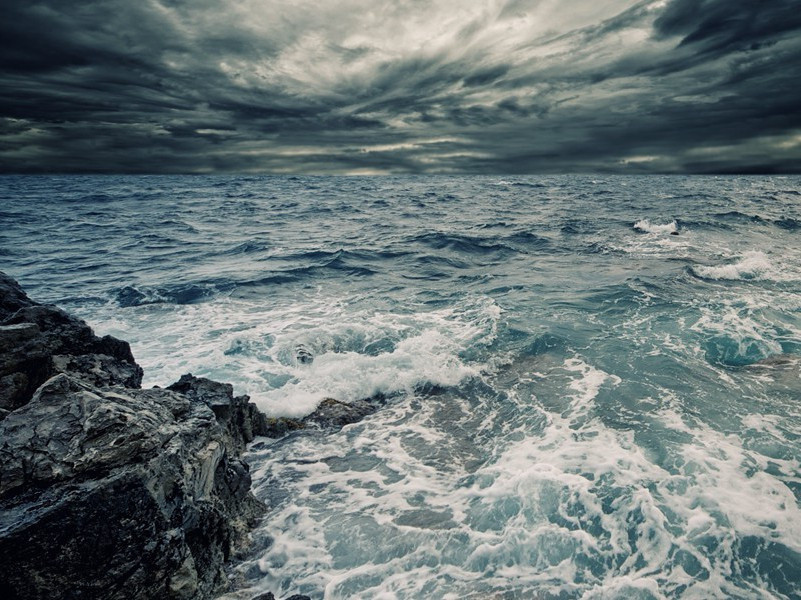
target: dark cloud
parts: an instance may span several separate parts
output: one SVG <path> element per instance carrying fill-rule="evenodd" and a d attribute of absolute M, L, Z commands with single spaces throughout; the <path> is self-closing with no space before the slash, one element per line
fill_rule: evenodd
<path fill-rule="evenodd" d="M 120 0 L 6 0 L 0 28 L 0 170 L 6 172 L 441 172 L 506 173 L 595 171 L 608 172 L 798 172 L 801 168 L 801 83 L 795 72 L 801 61 L 801 12 L 794 1 L 732 2 L 725 0 L 574 0 L 564 3 L 535 0 L 464 3 L 457 0 L 394 2 L 387 0 L 288 1 L 154 0 L 139 3 Z"/>
<path fill-rule="evenodd" d="M 797 3 L 792 1 L 734 2 L 727 0 L 673 0 L 654 23 L 656 32 L 661 36 L 682 36 L 681 45 L 693 44 L 702 45 L 704 49 L 720 51 L 735 49 L 744 50 L 761 48 L 766 44 L 772 43 L 774 37 L 798 29 L 801 25 L 801 12 Z"/>

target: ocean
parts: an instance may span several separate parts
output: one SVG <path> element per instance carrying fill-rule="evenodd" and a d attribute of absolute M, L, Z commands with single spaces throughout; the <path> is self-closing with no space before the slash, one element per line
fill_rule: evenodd
<path fill-rule="evenodd" d="M 272 416 L 304 416 L 327 396 L 346 402 L 379 396 L 382 408 L 361 421 L 334 432 L 300 431 L 278 440 L 258 439 L 247 452 L 256 493 L 272 510 L 253 534 L 253 551 L 233 565 L 234 598 L 248 598 L 261 591 L 338 599 L 514 599 L 801 598 L 801 177 L 760 176 L 314 177 L 266 176 L 2 176 L 0 180 L 0 269 L 19 280 L 34 300 L 56 303 L 89 322 L 97 332 L 127 339 L 145 372 L 145 385 L 167 385 L 186 372 L 231 383 Z"/>

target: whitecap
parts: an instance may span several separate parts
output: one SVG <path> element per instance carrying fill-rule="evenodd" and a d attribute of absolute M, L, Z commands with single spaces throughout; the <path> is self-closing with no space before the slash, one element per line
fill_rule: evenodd
<path fill-rule="evenodd" d="M 736 262 L 722 265 L 712 266 L 701 265 L 692 267 L 693 273 L 699 277 L 712 280 L 740 280 L 763 279 L 771 279 L 775 273 L 774 267 L 767 255 L 760 251 L 749 251 L 741 256 Z"/>
<path fill-rule="evenodd" d="M 678 231 L 678 226 L 675 220 L 666 224 L 660 224 L 652 223 L 647 219 L 642 219 L 634 224 L 634 229 L 642 232 L 656 234 L 670 234 Z"/>

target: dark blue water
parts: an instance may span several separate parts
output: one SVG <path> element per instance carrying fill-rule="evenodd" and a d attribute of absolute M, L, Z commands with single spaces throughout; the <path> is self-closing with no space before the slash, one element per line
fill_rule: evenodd
<path fill-rule="evenodd" d="M 37 299 L 57 303 L 88 320 L 99 333 L 128 338 L 150 384 L 168 384 L 186 371 L 230 382 L 272 415 L 304 415 L 326 396 L 348 401 L 384 393 L 387 407 L 336 434 L 304 433 L 256 444 L 250 452 L 256 493 L 273 507 L 254 537 L 255 555 L 235 568 L 237 599 L 262 590 L 342 598 L 799 598 L 801 590 L 801 177 L 187 177 L 0 177 L 0 264 Z"/>

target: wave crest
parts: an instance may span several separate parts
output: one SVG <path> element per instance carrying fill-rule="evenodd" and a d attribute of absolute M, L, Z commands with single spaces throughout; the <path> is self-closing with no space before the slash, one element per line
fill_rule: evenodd
<path fill-rule="evenodd" d="M 744 254 L 738 261 L 729 264 L 714 266 L 692 266 L 692 272 L 697 276 L 705 279 L 716 280 L 741 280 L 768 279 L 773 272 L 774 268 L 768 256 L 760 251 L 751 251 Z"/>
<path fill-rule="evenodd" d="M 647 219 L 642 219 L 634 224 L 633 228 L 644 233 L 667 234 L 673 233 L 678 231 L 678 226 L 675 220 L 666 224 L 660 224 L 652 223 Z"/>

